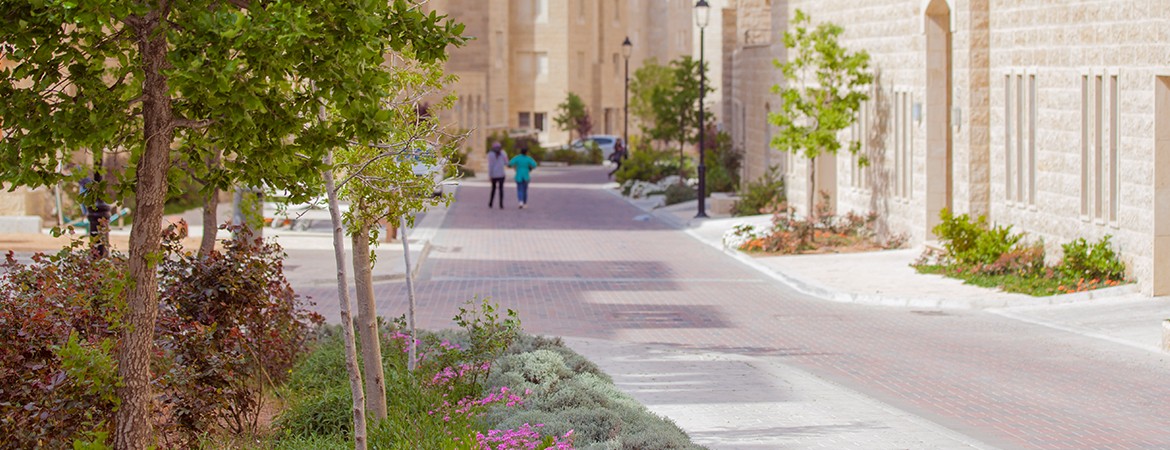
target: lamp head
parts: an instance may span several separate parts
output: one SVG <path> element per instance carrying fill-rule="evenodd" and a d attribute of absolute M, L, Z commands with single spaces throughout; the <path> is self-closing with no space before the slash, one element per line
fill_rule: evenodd
<path fill-rule="evenodd" d="M 632 52 L 632 43 L 627 35 L 621 45 L 622 47 L 622 54 L 624 58 L 628 59 Z"/>
<path fill-rule="evenodd" d="M 706 27 L 709 23 L 710 11 L 710 6 L 706 0 L 699 0 L 695 5 L 695 17 L 696 25 L 701 29 Z"/>

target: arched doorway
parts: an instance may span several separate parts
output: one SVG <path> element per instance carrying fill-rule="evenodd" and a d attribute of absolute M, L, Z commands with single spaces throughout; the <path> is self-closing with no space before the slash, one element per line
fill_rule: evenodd
<path fill-rule="evenodd" d="M 952 155 L 953 140 L 951 124 L 952 96 L 952 10 L 947 0 L 927 0 L 924 9 L 925 59 L 926 67 L 925 115 L 926 137 L 926 190 L 925 194 L 926 218 L 925 222 L 928 239 L 933 239 L 932 229 L 939 221 L 939 213 L 944 208 L 951 209 L 953 192 Z"/>

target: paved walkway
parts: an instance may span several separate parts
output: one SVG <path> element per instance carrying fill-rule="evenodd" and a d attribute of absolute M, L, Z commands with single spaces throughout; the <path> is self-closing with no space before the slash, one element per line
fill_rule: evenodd
<path fill-rule="evenodd" d="M 1170 316 L 1170 300 L 1143 298 L 1122 288 L 1105 293 L 1107 298 L 1065 297 L 1040 301 L 959 284 L 945 278 L 915 274 L 905 266 L 918 255 L 915 250 L 848 255 L 754 258 L 721 249 L 721 234 L 739 221 L 768 218 L 692 220 L 694 204 L 644 211 L 613 193 L 601 168 L 542 168 L 536 172 L 529 209 L 516 210 L 512 186 L 508 185 L 508 210 L 486 209 L 487 183 L 479 179 L 464 182 L 451 209 L 429 212 L 411 234 L 413 261 L 422 261 L 418 277 L 419 325 L 431 328 L 452 327 L 451 317 L 466 300 L 486 296 L 520 312 L 527 332 L 565 337 L 571 346 L 600 364 L 624 390 L 686 429 L 698 443 L 714 448 L 854 448 L 858 449 L 1013 448 L 1170 448 L 1170 418 L 1162 412 L 1170 397 L 1170 367 L 1159 350 L 1160 320 Z M 336 321 L 336 292 L 328 234 L 280 232 L 278 238 L 289 250 L 289 274 L 299 293 L 313 296 L 322 312 Z M 405 312 L 400 245 L 383 245 L 376 293 L 381 314 L 394 317 Z"/>
<path fill-rule="evenodd" d="M 1127 298 L 1091 301 L 1092 306 L 1133 302 L 1125 318 L 1138 326 L 1121 327 L 1122 317 L 1085 321 L 1084 303 L 987 311 L 979 308 L 1003 306 L 997 293 L 955 284 L 925 297 L 973 296 L 958 305 L 910 302 L 898 307 L 902 295 L 851 292 L 879 274 L 865 274 L 913 256 L 912 251 L 880 255 L 868 266 L 848 257 L 815 259 L 753 259 L 725 252 L 703 234 L 715 233 L 716 220 L 681 229 L 668 208 L 649 215 L 611 192 L 599 168 L 543 168 L 535 174 L 529 209 L 487 209 L 487 183 L 473 179 L 464 183 L 434 238 L 417 283 L 422 327 L 449 327 L 456 308 L 471 298 L 486 296 L 520 312 L 527 332 L 561 336 L 612 374 L 620 387 L 690 432 L 696 442 L 715 448 L 1170 448 L 1170 419 L 1161 411 L 1170 397 L 1170 367 L 1149 341 L 1137 346 L 1123 331 L 1157 327 L 1164 301 Z M 401 283 L 378 283 L 379 310 L 395 317 L 406 309 Z M 808 266 L 837 267 L 841 284 L 792 275 Z M 301 289 L 317 297 L 326 313 L 337 311 L 329 287 Z M 891 282 L 914 287 L 923 276 L 904 271 Z M 827 301 L 805 287 L 818 285 L 840 301 Z M 1114 335 L 1092 331 L 1116 326 Z M 1155 314 L 1147 321 L 1132 318 L 1137 314 Z"/>

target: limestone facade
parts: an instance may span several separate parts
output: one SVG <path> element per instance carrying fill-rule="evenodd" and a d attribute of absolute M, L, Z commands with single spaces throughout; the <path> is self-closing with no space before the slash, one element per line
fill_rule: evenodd
<path fill-rule="evenodd" d="M 553 119 L 557 107 L 571 91 L 584 100 L 592 116 L 594 133 L 622 135 L 624 130 L 624 94 L 626 61 L 622 54 L 621 43 L 628 35 L 633 45 L 628 67 L 631 74 L 649 57 L 662 63 L 693 52 L 693 3 L 689 0 L 432 0 L 427 6 L 467 25 L 465 34 L 475 38 L 466 46 L 452 52 L 446 69 L 460 79 L 450 90 L 459 97 L 454 108 L 442 114 L 442 122 L 453 129 L 471 130 L 466 147 L 470 148 L 471 163 L 474 168 L 484 168 L 485 139 L 493 132 L 512 129 L 537 129 L 543 145 L 560 145 L 569 142 L 569 134 L 556 128 Z"/>
<path fill-rule="evenodd" d="M 779 71 L 760 60 L 784 57 L 780 37 L 797 7 L 817 21 L 831 21 L 844 27 L 843 45 L 870 53 L 877 80 L 857 125 L 840 137 L 859 140 L 872 165 L 858 169 L 855 158 L 845 153 L 819 162 L 817 185 L 830 193 L 837 210 L 877 211 L 892 232 L 907 233 L 915 244 L 929 240 L 941 208 L 983 216 L 1044 241 L 1052 257 L 1059 257 L 1059 244 L 1081 237 L 1093 240 L 1110 234 L 1144 294 L 1170 295 L 1170 62 L 1170 39 L 1162 25 L 1170 16 L 1170 6 L 1147 0 L 1088 0 L 1073 2 L 1040 2 L 1021 0 L 792 0 L 771 2 L 771 40 L 769 45 L 735 44 L 729 102 L 742 110 L 727 117 L 737 143 L 748 152 L 745 174 L 752 178 L 775 160 L 766 147 L 765 109 L 779 98 L 768 91 Z M 807 161 L 783 155 L 792 205 L 807 212 Z"/>

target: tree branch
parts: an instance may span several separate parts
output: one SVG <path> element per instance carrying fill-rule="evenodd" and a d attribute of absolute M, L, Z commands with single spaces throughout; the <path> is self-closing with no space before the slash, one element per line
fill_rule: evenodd
<path fill-rule="evenodd" d="M 202 129 L 214 124 L 216 121 L 212 119 L 194 120 L 183 118 L 176 118 L 171 121 L 171 126 L 175 128 L 181 128 Z"/>

